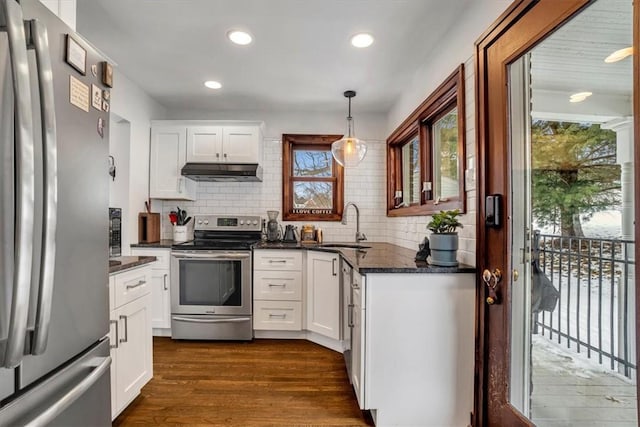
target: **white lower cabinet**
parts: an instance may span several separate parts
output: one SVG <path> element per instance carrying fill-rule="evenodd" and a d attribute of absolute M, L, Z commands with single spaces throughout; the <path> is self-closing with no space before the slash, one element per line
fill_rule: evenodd
<path fill-rule="evenodd" d="M 151 297 L 149 283 L 151 276 L 151 270 L 150 266 L 145 266 L 110 275 L 110 287 L 113 292 L 112 303 L 110 307 L 110 335 L 112 364 L 111 369 L 111 397 L 112 419 L 116 418 L 139 393 L 141 389 L 153 376 L 151 319 Z"/>
<path fill-rule="evenodd" d="M 302 331 L 302 250 L 254 250 L 253 299 L 253 314 L 254 330 L 293 331 Z"/>
<path fill-rule="evenodd" d="M 152 327 L 154 330 L 154 335 L 170 336 L 171 319 L 170 280 L 170 248 L 132 248 L 131 253 L 135 256 L 155 256 L 158 260 L 151 264 L 151 285 Z"/>
<path fill-rule="evenodd" d="M 358 326 L 354 327 L 354 342 L 357 336 L 363 337 L 360 344 L 353 343 L 353 353 L 363 352 L 360 357 L 354 354 L 352 381 L 361 408 L 370 410 L 377 426 L 465 426 L 469 424 L 469 415 L 473 410 L 475 342 L 475 274 L 471 273 L 378 273 L 366 275 L 360 295 L 355 291 L 354 305 L 360 299 L 364 306 L 354 312 L 354 322 L 364 329 L 356 334 Z M 358 312 L 363 316 L 358 323 Z"/>
<path fill-rule="evenodd" d="M 307 272 L 307 299 L 306 303 L 307 313 L 307 329 L 337 341 L 341 338 L 341 313 L 340 268 L 340 258 L 339 254 L 316 251 L 308 251 L 306 268 Z"/>
<path fill-rule="evenodd" d="M 259 300 L 254 302 L 254 329 L 279 330 L 300 331 L 302 327 L 301 322 L 302 318 L 300 301 L 261 301 Z"/>
<path fill-rule="evenodd" d="M 364 350 L 365 336 L 365 326 L 364 322 L 365 316 L 365 300 L 364 296 L 365 292 L 364 281 L 364 277 L 354 271 L 351 285 L 352 291 L 352 326 L 351 349 L 351 382 L 355 392 L 360 408 L 365 409 L 364 393 L 365 369 L 365 354 Z"/>

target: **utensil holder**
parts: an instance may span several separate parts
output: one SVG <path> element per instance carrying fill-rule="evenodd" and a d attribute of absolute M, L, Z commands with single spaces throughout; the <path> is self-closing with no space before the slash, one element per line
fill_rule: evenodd
<path fill-rule="evenodd" d="M 174 243 L 180 243 L 188 241 L 193 240 L 193 231 L 189 225 L 181 225 L 183 226 L 173 225 L 173 239 Z"/>

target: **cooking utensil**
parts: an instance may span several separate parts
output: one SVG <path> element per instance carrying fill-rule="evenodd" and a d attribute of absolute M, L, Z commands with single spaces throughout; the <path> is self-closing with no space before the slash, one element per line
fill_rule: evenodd
<path fill-rule="evenodd" d="M 185 220 L 183 225 L 187 225 L 190 221 L 193 218 L 190 216 L 185 219 L 187 220 Z"/>
<path fill-rule="evenodd" d="M 169 214 L 169 218 L 172 225 L 176 225 L 178 222 L 178 216 L 176 212 L 175 211 L 171 211 Z"/>

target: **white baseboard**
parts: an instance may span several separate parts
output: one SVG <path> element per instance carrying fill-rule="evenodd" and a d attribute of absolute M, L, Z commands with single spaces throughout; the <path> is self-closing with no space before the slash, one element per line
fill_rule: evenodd
<path fill-rule="evenodd" d="M 343 353 L 343 345 L 342 341 L 332 339 L 310 331 L 276 331 L 254 330 L 254 338 L 259 339 L 304 339 L 315 343 L 340 353 Z"/>

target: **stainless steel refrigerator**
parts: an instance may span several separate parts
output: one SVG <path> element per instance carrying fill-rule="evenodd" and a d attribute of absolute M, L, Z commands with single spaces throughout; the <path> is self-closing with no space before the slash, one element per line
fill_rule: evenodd
<path fill-rule="evenodd" d="M 37 0 L 0 0 L 0 215 L 0 411 L 0 425 L 37 425 L 90 426 L 110 425 L 110 405 L 108 319 L 108 113 L 91 105 L 92 84 L 101 90 L 107 89 L 100 77 L 102 57 Z M 103 126 L 99 135 L 99 120 Z"/>

